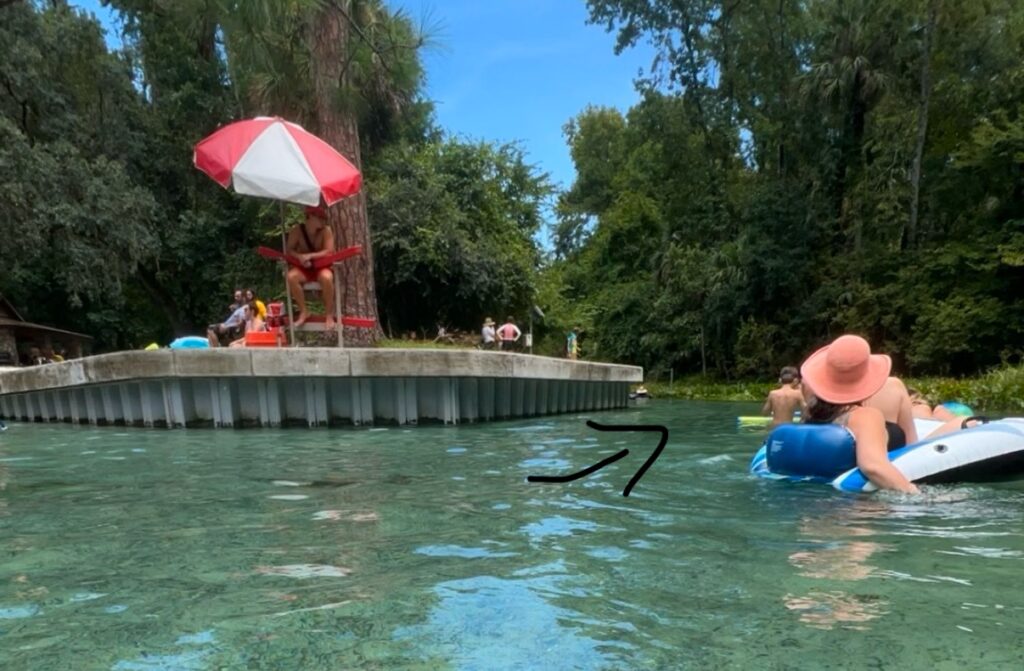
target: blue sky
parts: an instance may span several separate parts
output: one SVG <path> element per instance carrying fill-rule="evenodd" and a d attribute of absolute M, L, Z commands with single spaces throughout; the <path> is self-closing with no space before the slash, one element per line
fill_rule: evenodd
<path fill-rule="evenodd" d="M 435 45 L 422 54 L 427 75 L 427 95 L 435 102 L 439 124 L 448 131 L 464 138 L 520 142 L 530 161 L 550 174 L 555 183 L 568 188 L 574 177 L 573 165 L 561 130 L 564 124 L 589 104 L 627 108 L 639 99 L 632 83 L 638 72 L 651 64 L 654 50 L 645 45 L 614 56 L 614 36 L 605 32 L 602 26 L 588 25 L 585 0 L 389 0 L 390 5 L 404 9 L 415 21 L 423 20 L 433 28 Z M 73 0 L 69 3 L 95 13 L 108 29 L 108 42 L 119 43 L 114 16 L 96 0 Z"/>

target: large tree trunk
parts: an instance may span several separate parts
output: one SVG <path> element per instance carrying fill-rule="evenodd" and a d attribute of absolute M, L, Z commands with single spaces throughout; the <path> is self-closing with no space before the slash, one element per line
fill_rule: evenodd
<path fill-rule="evenodd" d="M 312 67 L 314 80 L 316 128 L 320 136 L 344 155 L 362 170 L 357 118 L 354 112 L 339 108 L 339 90 L 348 80 L 346 68 L 352 47 L 350 26 L 346 17 L 335 3 L 329 2 L 315 15 L 311 28 Z M 364 194 L 360 193 L 331 208 L 329 217 L 338 246 L 363 245 L 363 254 L 345 262 L 344 271 L 338 274 L 338 287 L 342 293 L 342 312 L 346 315 L 378 319 L 373 267 L 373 254 Z M 375 344 L 382 334 L 379 324 L 373 329 L 344 328 L 346 345 L 365 346 Z M 336 0 L 339 5 L 350 6 L 349 0 Z"/>
<path fill-rule="evenodd" d="M 922 61 L 915 150 L 911 171 L 911 197 L 909 221 L 901 243 L 904 248 L 908 248 L 916 244 L 918 233 L 919 205 L 923 155 L 926 141 L 931 88 L 930 65 L 930 55 L 933 36 L 937 21 L 938 6 L 939 0 L 932 0 L 929 4 L 929 15 L 925 29 L 922 47 Z"/>

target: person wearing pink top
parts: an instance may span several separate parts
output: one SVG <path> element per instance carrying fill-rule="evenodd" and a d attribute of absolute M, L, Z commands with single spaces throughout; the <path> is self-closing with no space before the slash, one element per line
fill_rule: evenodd
<path fill-rule="evenodd" d="M 510 351 L 514 349 L 521 335 L 521 331 L 513 322 L 513 317 L 508 315 L 506 323 L 499 327 L 497 331 L 497 336 L 500 343 L 500 349 L 504 351 Z"/>

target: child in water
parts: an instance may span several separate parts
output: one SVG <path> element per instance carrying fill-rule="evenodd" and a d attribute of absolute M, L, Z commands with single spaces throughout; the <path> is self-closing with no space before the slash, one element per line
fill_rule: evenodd
<path fill-rule="evenodd" d="M 799 372 L 795 367 L 788 366 L 781 369 L 779 381 L 781 387 L 770 392 L 761 413 L 772 416 L 772 427 L 782 424 L 793 422 L 795 412 L 800 411 L 803 415 L 806 411 L 806 404 L 801 390 Z"/>

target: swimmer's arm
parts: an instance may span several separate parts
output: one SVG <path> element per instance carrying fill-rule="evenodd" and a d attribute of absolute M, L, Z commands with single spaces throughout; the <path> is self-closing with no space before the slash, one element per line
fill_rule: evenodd
<path fill-rule="evenodd" d="M 857 466 L 872 483 L 881 489 L 891 489 L 908 493 L 918 493 L 918 488 L 905 477 L 889 460 L 887 454 L 888 435 L 885 426 L 885 418 L 879 409 L 868 407 L 861 407 L 851 413 L 847 426 L 856 438 L 856 456 Z"/>
<path fill-rule="evenodd" d="M 774 416 L 773 407 L 773 402 L 772 393 L 770 393 L 766 400 L 762 408 L 761 413 L 763 415 Z"/>

